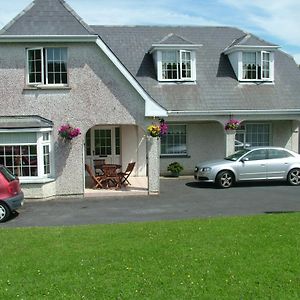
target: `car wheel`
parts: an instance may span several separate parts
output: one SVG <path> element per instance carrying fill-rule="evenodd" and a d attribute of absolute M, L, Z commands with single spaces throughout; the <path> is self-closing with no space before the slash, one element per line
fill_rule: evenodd
<path fill-rule="evenodd" d="M 0 222 L 2 222 L 6 221 L 9 217 L 11 212 L 7 205 L 3 203 L 0 203 Z"/>
<path fill-rule="evenodd" d="M 289 184 L 292 185 L 300 185 L 300 169 L 292 169 L 288 174 L 288 175 L 287 179 Z"/>
<path fill-rule="evenodd" d="M 216 184 L 221 188 L 230 188 L 232 185 L 234 181 L 234 175 L 229 171 L 223 171 L 219 173 L 216 178 Z"/>

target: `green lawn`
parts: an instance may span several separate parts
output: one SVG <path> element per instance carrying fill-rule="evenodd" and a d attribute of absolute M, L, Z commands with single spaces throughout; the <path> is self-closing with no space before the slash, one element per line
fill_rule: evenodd
<path fill-rule="evenodd" d="M 283 214 L 228 218 L 218 218 L 181 221 L 69 227 L 1 229 L 0 299 L 158 299 L 300 299 L 300 213 Z"/>

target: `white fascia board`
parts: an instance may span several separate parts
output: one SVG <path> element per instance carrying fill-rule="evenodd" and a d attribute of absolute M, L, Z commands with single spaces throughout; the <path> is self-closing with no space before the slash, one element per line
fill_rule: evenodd
<path fill-rule="evenodd" d="M 141 86 L 125 67 L 113 53 L 109 47 L 99 38 L 96 41 L 96 43 L 112 62 L 119 70 L 122 74 L 129 82 L 133 87 L 145 101 L 145 117 L 167 117 L 167 111 L 151 98 L 149 95 Z"/>
<path fill-rule="evenodd" d="M 203 116 L 208 115 L 206 116 L 216 115 L 220 116 L 225 115 L 262 115 L 266 114 L 271 115 L 291 115 L 300 114 L 300 109 L 275 109 L 270 110 L 220 110 L 198 111 L 168 111 L 168 115 L 171 116 Z"/>
<path fill-rule="evenodd" d="M 53 130 L 53 128 L 52 127 L 34 128 L 27 128 L 21 127 L 23 128 L 0 128 L 0 133 L 17 133 L 34 132 L 52 132 Z"/>
<path fill-rule="evenodd" d="M 98 37 L 97 35 L 4 35 L 0 36 L 0 43 L 5 43 L 9 42 L 12 43 L 33 42 L 96 42 L 96 41 Z"/>
<path fill-rule="evenodd" d="M 150 49 L 149 52 L 151 55 L 154 51 L 158 50 L 162 50 L 177 49 L 193 50 L 195 49 L 204 46 L 201 44 L 153 44 Z"/>
<path fill-rule="evenodd" d="M 227 49 L 226 47 L 223 51 L 224 54 L 229 54 L 233 52 L 240 51 L 264 51 L 262 50 L 269 51 L 273 51 L 281 47 L 277 46 L 262 46 L 240 45 L 236 45 Z"/>

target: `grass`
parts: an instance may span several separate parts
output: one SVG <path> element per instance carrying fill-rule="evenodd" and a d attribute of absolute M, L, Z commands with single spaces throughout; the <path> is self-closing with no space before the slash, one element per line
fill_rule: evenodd
<path fill-rule="evenodd" d="M 244 217 L 207 219 L 180 221 L 70 227 L 0 229 L 1 246 L 0 299 L 158 299 L 300 299 L 300 213 Z"/>

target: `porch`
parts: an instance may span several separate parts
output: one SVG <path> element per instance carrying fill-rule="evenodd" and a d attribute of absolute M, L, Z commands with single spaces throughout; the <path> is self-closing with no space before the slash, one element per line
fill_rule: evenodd
<path fill-rule="evenodd" d="M 144 176 L 145 177 L 130 177 L 129 180 L 131 184 L 126 186 L 122 186 L 121 188 L 117 190 L 113 188 L 109 189 L 95 189 L 91 188 L 92 184 L 92 182 L 90 182 L 90 178 L 86 178 L 87 188 L 85 188 L 84 196 L 85 198 L 109 196 L 125 196 L 144 195 L 148 195 L 148 177 Z"/>

